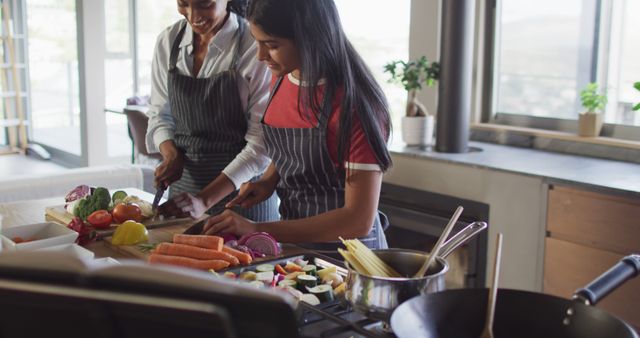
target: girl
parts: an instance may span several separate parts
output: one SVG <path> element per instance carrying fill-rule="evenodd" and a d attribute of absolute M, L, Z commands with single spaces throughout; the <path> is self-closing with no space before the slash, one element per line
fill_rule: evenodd
<path fill-rule="evenodd" d="M 155 171 L 156 186 L 171 186 L 170 195 L 173 199 L 159 208 L 164 215 L 188 215 L 198 217 L 208 210 L 211 214 L 221 211 L 228 200 L 222 200 L 243 183 L 264 171 L 269 162 L 263 142 L 260 121 L 268 98 L 269 70 L 253 58 L 256 48 L 243 15 L 247 0 L 177 0 L 177 10 L 185 17 L 161 33 L 157 41 L 152 68 L 152 88 L 146 144 L 150 151 L 159 151 L 164 159 Z M 278 220 L 275 197 L 242 212 L 245 216 L 257 221 Z"/>
<path fill-rule="evenodd" d="M 372 75 L 343 32 L 337 10 L 332 0 L 254 0 L 249 5 L 248 16 L 251 31 L 258 44 L 258 59 L 267 64 L 275 78 L 269 103 L 263 118 L 265 142 L 272 163 L 259 182 L 243 184 L 238 195 L 227 206 L 249 207 L 269 196 L 275 189 L 281 200 L 280 209 L 282 221 L 253 223 L 230 210 L 209 218 L 204 231 L 209 234 L 226 233 L 241 235 L 256 231 L 267 231 L 283 242 L 295 242 L 312 249 L 335 254 L 339 236 L 359 239 L 370 248 L 383 248 L 387 246 L 377 209 L 383 173 L 392 163 L 386 147 L 386 141 L 390 131 L 390 116 L 384 95 Z"/>

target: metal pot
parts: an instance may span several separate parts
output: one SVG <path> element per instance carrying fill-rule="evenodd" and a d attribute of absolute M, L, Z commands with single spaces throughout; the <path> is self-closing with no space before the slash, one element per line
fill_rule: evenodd
<path fill-rule="evenodd" d="M 436 258 L 436 263 L 430 266 L 425 276 L 420 278 L 406 278 L 374 277 L 361 274 L 354 270 L 347 264 L 348 274 L 346 280 L 346 291 L 345 296 L 355 310 L 364 314 L 371 319 L 380 320 L 388 323 L 394 309 L 407 300 L 416 296 L 445 290 L 445 275 L 450 267 L 444 258 L 456 248 L 486 228 L 487 224 L 483 222 L 475 222 L 470 224 L 447 241 L 441 250 L 445 255 Z M 392 267 L 402 275 L 413 276 L 427 259 L 428 253 L 412 250 L 400 249 L 373 250 L 379 258 Z"/>

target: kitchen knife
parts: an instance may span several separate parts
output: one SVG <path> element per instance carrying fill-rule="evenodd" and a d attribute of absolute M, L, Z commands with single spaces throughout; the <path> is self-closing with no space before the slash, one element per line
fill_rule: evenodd
<path fill-rule="evenodd" d="M 155 213 L 162 197 L 163 196 L 166 189 L 163 185 L 159 185 L 157 189 L 152 205 L 152 209 L 154 212 Z"/>
<path fill-rule="evenodd" d="M 203 229 L 208 217 L 196 223 L 195 223 L 186 229 L 183 233 L 184 234 L 194 235 L 198 235 L 202 234 Z"/>

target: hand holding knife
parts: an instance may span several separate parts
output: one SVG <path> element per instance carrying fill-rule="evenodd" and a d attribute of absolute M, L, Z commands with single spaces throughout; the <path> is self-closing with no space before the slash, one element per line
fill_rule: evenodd
<path fill-rule="evenodd" d="M 152 211 L 154 212 L 154 216 L 152 217 L 156 218 L 157 214 L 157 209 L 159 205 L 160 201 L 163 196 L 166 189 L 165 185 L 160 184 L 162 185 L 158 185 L 157 189 L 152 205 Z"/>

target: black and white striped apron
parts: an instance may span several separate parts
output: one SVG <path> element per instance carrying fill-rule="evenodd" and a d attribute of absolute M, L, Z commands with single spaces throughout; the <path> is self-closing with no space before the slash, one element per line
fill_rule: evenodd
<path fill-rule="evenodd" d="M 184 169 L 181 179 L 171 184 L 170 197 L 182 192 L 196 193 L 200 191 L 219 175 L 222 171 L 246 145 L 245 135 L 247 131 L 247 117 L 243 111 L 237 81 L 236 67 L 241 54 L 242 40 L 247 26 L 244 20 L 238 16 L 239 28 L 236 33 L 238 41 L 232 62 L 228 70 L 220 72 L 209 78 L 198 78 L 179 74 L 176 66 L 180 44 L 186 28 L 186 19 L 172 46 L 168 79 L 169 99 L 172 114 L 176 123 L 175 142 L 179 150 L 184 153 Z M 258 222 L 278 220 L 277 203 L 276 195 L 249 209 L 238 208 L 238 212 L 245 217 Z M 214 215 L 223 210 L 225 205 L 236 193 L 225 198 L 207 212 Z"/>
<path fill-rule="evenodd" d="M 323 114 L 319 115 L 317 127 L 311 128 L 277 128 L 265 124 L 263 115 L 263 126 L 266 148 L 278 172 L 280 179 L 276 189 L 280 202 L 279 208 L 282 219 L 298 219 L 314 216 L 344 206 L 345 196 L 345 179 L 344 174 L 340 174 L 333 164 L 327 145 L 327 127 L 331 110 L 331 104 L 325 100 L 323 104 Z M 368 236 L 360 238 L 361 242 L 372 249 L 387 248 L 387 244 L 381 224 L 379 213 Z M 298 243 L 302 246 L 336 257 L 338 247 L 343 247 L 339 241 L 316 243 Z M 283 79 L 279 78 L 272 90 L 269 105 Z"/>

